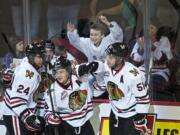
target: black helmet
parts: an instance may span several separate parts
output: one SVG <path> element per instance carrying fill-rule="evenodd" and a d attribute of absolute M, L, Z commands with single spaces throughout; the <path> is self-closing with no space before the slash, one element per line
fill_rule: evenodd
<path fill-rule="evenodd" d="M 40 54 L 42 57 L 44 53 L 44 47 L 39 43 L 30 43 L 32 44 L 28 44 L 26 47 L 26 55 L 27 57 L 37 55 L 35 54 Z"/>
<path fill-rule="evenodd" d="M 115 43 L 113 44 L 108 46 L 107 50 L 106 48 L 106 52 L 109 56 L 110 54 L 121 57 L 126 57 L 128 53 L 128 47 L 126 43 Z"/>
<path fill-rule="evenodd" d="M 54 69 L 55 71 L 59 69 L 65 69 L 70 73 L 72 73 L 71 62 L 69 60 L 62 56 L 61 56 L 57 58 L 55 64 Z"/>
<path fill-rule="evenodd" d="M 45 48 L 49 48 L 53 50 L 54 51 L 55 50 L 55 46 L 53 42 L 51 41 L 53 40 L 43 40 L 42 43 L 43 44 Z"/>

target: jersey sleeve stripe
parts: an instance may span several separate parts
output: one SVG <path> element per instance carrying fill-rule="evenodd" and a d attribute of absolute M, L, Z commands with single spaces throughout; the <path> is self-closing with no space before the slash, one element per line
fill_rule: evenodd
<path fill-rule="evenodd" d="M 85 107 L 82 112 L 69 115 L 61 115 L 62 119 L 65 119 L 74 117 L 81 116 L 87 113 L 87 111 L 92 109 L 93 105 L 92 107 L 92 103 L 91 105 L 88 105 L 86 109 Z"/>
<path fill-rule="evenodd" d="M 10 96 L 6 91 L 4 96 L 8 98 L 8 99 L 12 101 L 18 99 L 20 99 L 26 102 L 29 102 L 27 100 L 21 97 L 10 97 Z"/>
<path fill-rule="evenodd" d="M 137 97 L 138 96 L 134 97 L 137 99 L 146 98 L 144 97 L 149 97 L 148 91 L 145 95 Z"/>
<path fill-rule="evenodd" d="M 75 117 L 71 119 L 68 119 L 71 121 L 81 119 L 87 116 L 88 114 L 89 113 L 93 111 L 93 109 L 88 110 L 82 117 Z"/>

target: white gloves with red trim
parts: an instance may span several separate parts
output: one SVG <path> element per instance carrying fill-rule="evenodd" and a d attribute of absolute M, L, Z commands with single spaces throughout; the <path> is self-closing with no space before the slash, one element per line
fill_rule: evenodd
<path fill-rule="evenodd" d="M 145 115 L 141 114 L 137 114 L 134 119 L 134 125 L 136 129 L 137 130 L 141 132 L 145 135 L 150 135 L 151 134 L 151 130 L 149 128 L 148 130 L 147 124 L 147 120 Z"/>
<path fill-rule="evenodd" d="M 54 126 L 59 126 L 57 125 L 61 124 L 62 121 L 59 115 L 55 113 L 56 114 L 49 114 L 46 116 L 46 120 L 48 124 Z"/>
<path fill-rule="evenodd" d="M 41 130 L 43 125 L 42 124 L 40 120 L 39 120 L 37 116 L 28 109 L 24 110 L 21 114 L 20 117 L 22 121 L 25 125 L 25 126 L 28 130 L 33 132 L 40 131 Z"/>

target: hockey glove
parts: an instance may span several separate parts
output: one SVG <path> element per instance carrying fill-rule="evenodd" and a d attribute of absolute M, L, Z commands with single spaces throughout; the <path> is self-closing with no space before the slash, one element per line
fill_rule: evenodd
<path fill-rule="evenodd" d="M 96 72 L 97 68 L 98 70 L 99 63 L 94 61 L 94 62 L 89 63 L 88 66 L 88 72 L 92 74 L 95 72 Z"/>
<path fill-rule="evenodd" d="M 25 126 L 28 130 L 34 132 L 42 130 L 41 129 L 42 124 L 41 123 L 40 121 L 34 113 L 33 113 L 28 109 L 24 110 L 21 114 L 20 117 L 22 121 L 25 125 Z"/>
<path fill-rule="evenodd" d="M 59 126 L 57 125 L 61 124 L 61 119 L 59 115 L 57 114 L 53 115 L 55 114 L 49 114 L 46 116 L 46 120 L 48 124 L 54 126 Z"/>
<path fill-rule="evenodd" d="M 12 69 L 8 68 L 6 69 L 2 72 L 2 75 L 3 85 L 6 89 L 7 88 L 11 87 L 12 80 L 14 71 Z"/>
<path fill-rule="evenodd" d="M 78 69 L 78 73 L 79 77 L 84 76 L 82 75 L 88 74 L 88 66 L 85 64 L 81 65 L 80 65 Z"/>
<path fill-rule="evenodd" d="M 134 119 L 134 123 L 135 129 L 141 132 L 146 135 L 149 135 L 151 132 L 151 130 L 147 128 L 147 120 L 145 115 L 141 114 L 137 114 Z"/>

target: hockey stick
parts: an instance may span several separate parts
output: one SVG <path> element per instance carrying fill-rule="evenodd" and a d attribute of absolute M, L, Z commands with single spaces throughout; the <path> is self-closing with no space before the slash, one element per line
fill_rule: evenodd
<path fill-rule="evenodd" d="M 50 98 L 51 105 L 52 109 L 53 115 L 55 115 L 55 111 L 53 101 L 51 90 L 50 86 L 51 88 L 48 74 L 48 70 L 47 72 L 48 68 L 47 66 L 48 66 L 47 62 L 45 65 L 45 72 L 47 81 L 48 85 L 47 83 L 48 87 L 48 90 Z"/>
<path fill-rule="evenodd" d="M 50 102 L 52 110 L 53 116 L 54 114 L 54 119 L 56 116 L 55 115 L 55 111 L 54 106 L 53 99 L 51 91 L 50 80 L 48 74 L 48 63 L 46 60 L 45 65 L 45 72 L 47 81 L 48 85 L 47 83 L 48 87 L 48 90 L 50 98 Z M 59 135 L 58 132 L 57 128 L 55 126 L 54 131 L 55 135 Z"/>

